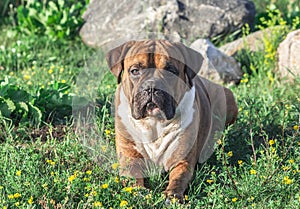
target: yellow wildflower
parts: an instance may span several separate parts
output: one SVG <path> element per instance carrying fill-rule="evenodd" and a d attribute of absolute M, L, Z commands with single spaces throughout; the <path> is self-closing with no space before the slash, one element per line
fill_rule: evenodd
<path fill-rule="evenodd" d="M 9 196 L 8 194 L 8 199 L 13 199 L 14 197 L 13 193 L 12 195 L 11 193 Z"/>
<path fill-rule="evenodd" d="M 293 128 L 295 131 L 299 130 L 299 126 L 298 125 L 294 125 Z"/>
<path fill-rule="evenodd" d="M 97 192 L 95 191 L 93 191 L 89 194 L 92 196 L 97 196 Z"/>
<path fill-rule="evenodd" d="M 275 144 L 275 142 L 272 138 L 272 140 L 269 140 L 269 145 L 271 146 Z"/>
<path fill-rule="evenodd" d="M 256 170 L 252 169 L 250 171 L 251 176 L 252 175 L 256 175 L 257 174 Z"/>
<path fill-rule="evenodd" d="M 105 183 L 106 184 L 102 184 L 101 188 L 103 189 L 107 189 L 109 186 L 109 184 Z"/>
<path fill-rule="evenodd" d="M 282 166 L 282 170 L 286 171 L 290 169 L 290 167 L 288 166 Z"/>
<path fill-rule="evenodd" d="M 18 207 L 20 204 L 20 202 L 15 202 L 15 204 L 14 205 Z"/>
<path fill-rule="evenodd" d="M 151 199 L 152 198 L 152 194 L 147 194 L 145 197 L 145 199 Z"/>
<path fill-rule="evenodd" d="M 76 175 L 74 174 L 75 175 L 71 175 L 68 179 L 71 183 L 72 182 L 76 179 Z"/>
<path fill-rule="evenodd" d="M 57 163 L 51 160 L 47 159 L 46 162 L 51 165 L 53 166 Z"/>
<path fill-rule="evenodd" d="M 87 170 L 86 173 L 87 175 L 91 175 L 92 173 L 92 171 L 91 170 Z"/>
<path fill-rule="evenodd" d="M 122 200 L 120 203 L 120 207 L 123 207 L 129 204 L 128 203 L 126 200 Z"/>
<path fill-rule="evenodd" d="M 188 195 L 185 195 L 184 198 L 187 202 L 188 199 Z"/>
<path fill-rule="evenodd" d="M 243 161 L 242 160 L 238 160 L 238 164 L 241 166 L 243 163 Z"/>
<path fill-rule="evenodd" d="M 60 73 L 63 73 L 64 69 L 62 66 L 59 70 Z"/>
<path fill-rule="evenodd" d="M 215 181 L 211 179 L 207 179 L 206 182 L 211 184 L 212 183 Z"/>
<path fill-rule="evenodd" d="M 115 181 L 114 179 L 115 183 L 119 183 L 119 178 L 117 177 L 115 177 Z"/>
<path fill-rule="evenodd" d="M 112 164 L 112 169 L 115 170 L 119 167 L 119 163 L 116 163 Z"/>
<path fill-rule="evenodd" d="M 228 157 L 232 157 L 233 156 L 233 152 L 231 151 L 230 151 L 227 153 Z"/>
<path fill-rule="evenodd" d="M 239 199 L 235 197 L 236 198 L 232 198 L 232 202 L 235 202 Z"/>
<path fill-rule="evenodd" d="M 53 69 L 51 67 L 48 71 L 49 74 L 52 74 L 53 73 Z"/>
<path fill-rule="evenodd" d="M 105 132 L 106 135 L 110 135 L 111 133 L 112 132 L 108 129 L 106 129 Z"/>
<path fill-rule="evenodd" d="M 33 197 L 31 196 L 28 200 L 28 204 L 31 204 L 29 205 L 33 204 Z"/>
<path fill-rule="evenodd" d="M 290 176 L 284 176 L 283 180 L 283 184 L 292 184 L 293 182 L 293 180 L 288 177 Z"/>
<path fill-rule="evenodd" d="M 88 182 L 90 181 L 90 178 L 88 178 L 84 177 L 83 180 L 83 181 Z"/>
<path fill-rule="evenodd" d="M 20 193 L 16 193 L 12 196 L 15 198 L 17 198 L 21 197 L 21 194 Z"/>
<path fill-rule="evenodd" d="M 132 193 L 133 188 L 131 187 L 127 187 L 123 189 L 125 190 L 123 191 L 130 193 Z"/>
<path fill-rule="evenodd" d="M 23 79 L 27 81 L 30 80 L 31 76 L 27 74 L 26 73 L 23 77 Z"/>
<path fill-rule="evenodd" d="M 98 201 L 97 201 L 93 203 L 93 206 L 96 207 L 102 207 L 102 203 Z"/>
<path fill-rule="evenodd" d="M 19 176 L 21 176 L 21 170 L 17 170 L 19 171 L 16 171 L 16 175 Z"/>
<path fill-rule="evenodd" d="M 66 80 L 64 79 L 60 81 L 62 82 L 60 83 L 66 83 Z"/>
<path fill-rule="evenodd" d="M 295 162 L 293 161 L 295 160 L 291 159 L 290 158 L 289 163 L 293 164 Z"/>

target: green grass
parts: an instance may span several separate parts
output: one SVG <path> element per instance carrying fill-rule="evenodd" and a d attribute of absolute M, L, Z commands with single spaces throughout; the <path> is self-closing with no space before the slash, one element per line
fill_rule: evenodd
<path fill-rule="evenodd" d="M 39 124 L 34 123 L 25 110 L 20 108 L 8 117 L 0 116 L 0 208 L 142 208 L 289 208 L 300 208 L 300 138 L 299 134 L 300 118 L 300 79 L 296 77 L 294 83 L 287 83 L 278 77 L 275 70 L 276 57 L 273 53 L 286 34 L 285 30 L 274 31 L 273 39 L 264 40 L 267 50 L 255 53 L 247 52 L 238 56 L 246 75 L 238 86 L 231 86 L 239 105 L 239 116 L 237 122 L 226 130 L 223 136 L 217 143 L 215 152 L 207 162 L 197 166 L 194 179 L 187 190 L 185 204 L 174 203 L 166 207 L 163 192 L 167 184 L 168 176 L 164 174 L 151 175 L 147 181 L 148 189 L 132 187 L 134 180 L 118 177 L 118 166 L 114 151 L 113 96 L 116 80 L 108 71 L 103 52 L 88 48 L 78 39 L 71 41 L 61 40 L 53 41 L 41 36 L 28 36 L 16 33 L 12 26 L 4 25 L 0 33 L 0 80 L 7 80 L 9 89 L 15 86 L 31 95 L 27 103 L 39 108 L 43 116 Z M 61 98 L 66 98 L 70 101 L 82 102 L 82 107 L 87 107 L 92 97 L 95 101 L 96 133 L 89 132 L 91 141 L 84 145 L 82 138 L 75 130 L 69 107 L 71 103 L 64 104 Z M 60 85 L 68 85 L 67 90 L 60 90 Z M 88 100 L 80 100 L 81 96 L 85 96 Z M 38 96 L 42 92 L 48 93 Z"/>

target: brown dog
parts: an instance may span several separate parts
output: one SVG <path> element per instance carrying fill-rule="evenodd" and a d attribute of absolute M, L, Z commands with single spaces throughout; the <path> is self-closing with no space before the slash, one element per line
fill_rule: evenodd
<path fill-rule="evenodd" d="M 143 185 L 146 166 L 149 161 L 162 168 L 166 171 L 170 171 L 169 183 L 165 191 L 167 197 L 182 198 L 185 191 L 192 177 L 196 163 L 205 161 L 213 151 L 213 145 L 217 138 L 217 133 L 223 130 L 224 126 L 233 123 L 237 116 L 237 107 L 232 92 L 228 89 L 202 78 L 197 75 L 201 67 L 203 59 L 200 54 L 180 43 L 174 43 L 164 40 L 129 41 L 107 53 L 107 61 L 112 73 L 119 79 L 115 97 L 116 112 L 115 116 L 116 148 L 119 160 L 121 175 L 135 177 L 139 185 Z"/>

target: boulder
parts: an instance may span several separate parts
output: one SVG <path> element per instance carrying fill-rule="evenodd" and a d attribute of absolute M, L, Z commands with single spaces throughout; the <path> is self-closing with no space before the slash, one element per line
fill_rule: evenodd
<path fill-rule="evenodd" d="M 123 42 L 131 39 L 144 38 L 165 38 L 175 41 L 179 41 L 183 39 L 190 43 L 197 38 L 202 37 L 209 38 L 226 35 L 240 29 L 244 24 L 254 25 L 255 7 L 253 2 L 248 0 L 177 0 L 126 0 L 100 1 L 92 0 L 83 16 L 85 23 L 80 31 L 80 35 L 85 43 L 93 47 L 99 47 L 114 42 Z"/>
<path fill-rule="evenodd" d="M 209 41 L 205 39 L 199 39 L 191 44 L 190 48 L 191 48 L 201 53 L 204 58 L 204 62 L 199 74 L 201 76 L 211 80 L 217 83 L 239 83 L 243 75 L 240 65 L 233 57 L 228 56 L 223 53 L 217 48 Z"/>
<path fill-rule="evenodd" d="M 280 44 L 277 51 L 278 59 L 278 70 L 281 77 L 285 77 L 289 79 L 289 80 L 293 80 L 296 76 L 300 76 L 300 30 L 296 30 L 288 34 L 284 41 L 280 43 Z"/>

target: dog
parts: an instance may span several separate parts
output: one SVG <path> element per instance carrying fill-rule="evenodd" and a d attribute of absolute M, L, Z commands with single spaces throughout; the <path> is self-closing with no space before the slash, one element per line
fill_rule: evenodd
<path fill-rule="evenodd" d="M 169 173 L 169 180 L 168 185 L 164 192 L 167 198 L 177 198 L 181 200 L 193 176 L 195 165 L 204 161 L 212 154 L 214 143 L 225 126 L 233 124 L 237 118 L 238 110 L 233 93 L 228 89 L 212 82 L 197 75 L 203 62 L 203 57 L 197 52 L 181 43 L 177 43 L 164 40 L 143 40 L 139 41 L 129 41 L 113 49 L 107 53 L 106 59 L 111 72 L 116 76 L 118 83 L 115 96 L 115 136 L 116 148 L 120 166 L 120 175 L 134 177 L 138 185 L 144 186 L 144 170 L 148 160 Z"/>

